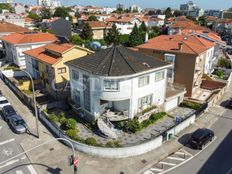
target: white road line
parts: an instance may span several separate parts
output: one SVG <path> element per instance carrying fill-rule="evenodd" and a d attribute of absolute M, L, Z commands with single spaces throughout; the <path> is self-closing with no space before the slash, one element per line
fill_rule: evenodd
<path fill-rule="evenodd" d="M 227 174 L 231 174 L 232 170 L 232 168 L 226 173 Z"/>
<path fill-rule="evenodd" d="M 184 154 L 186 153 L 182 152 L 177 151 L 176 153 L 175 151 L 175 154 L 180 155 L 186 155 Z"/>
<path fill-rule="evenodd" d="M 28 157 L 24 156 L 19 159 L 23 160 L 27 158 Z"/>
<path fill-rule="evenodd" d="M 0 131 L 2 128 L 2 126 L 0 126 Z"/>
<path fill-rule="evenodd" d="M 33 166 L 32 165 L 28 165 L 27 167 L 31 174 L 37 174 L 37 173 Z"/>
<path fill-rule="evenodd" d="M 166 158 L 168 159 L 180 161 L 185 161 L 185 159 L 184 158 L 174 157 L 170 157 L 172 156 Z"/>
<path fill-rule="evenodd" d="M 173 163 L 170 163 L 161 161 L 161 162 L 158 163 L 161 164 L 171 166 L 175 166 L 177 164 Z"/>
<path fill-rule="evenodd" d="M 15 159 L 17 160 L 13 160 L 6 163 L 4 165 L 0 166 L 0 168 L 3 168 L 13 164 L 20 161 L 18 160 L 20 159 Z"/>
<path fill-rule="evenodd" d="M 163 169 L 154 168 L 150 168 L 151 171 L 160 172 L 164 171 L 163 170 Z"/>
<path fill-rule="evenodd" d="M 154 174 L 152 171 L 148 170 L 143 173 L 144 174 Z"/>
<path fill-rule="evenodd" d="M 0 142 L 0 146 L 11 142 L 16 140 L 13 138 L 2 142 Z"/>
<path fill-rule="evenodd" d="M 193 156 L 194 155 L 190 153 L 183 149 L 180 150 L 182 151 L 186 154 L 191 155 L 189 156 Z"/>
<path fill-rule="evenodd" d="M 23 171 L 22 170 L 18 170 L 17 169 L 16 174 L 23 174 Z"/>
<path fill-rule="evenodd" d="M 217 139 L 216 135 L 215 138 L 200 151 L 194 155 L 193 155 L 189 158 L 181 163 L 167 170 L 160 173 L 160 174 L 164 174 L 170 171 L 171 171 L 176 168 L 186 163 L 198 155 L 203 151 L 211 144 L 213 144 L 211 143 Z M 180 149 L 184 151 L 186 150 Z M 229 174 L 231 173 L 226 173 Z"/>

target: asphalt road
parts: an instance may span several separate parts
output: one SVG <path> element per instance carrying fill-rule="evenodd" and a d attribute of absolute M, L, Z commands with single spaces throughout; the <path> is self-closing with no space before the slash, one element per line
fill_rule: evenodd
<path fill-rule="evenodd" d="M 191 160 L 177 168 L 167 173 L 170 174 L 224 174 L 232 174 L 232 110 L 227 110 L 215 123 L 211 128 L 215 133 L 217 137 L 211 144 L 198 155 L 196 156 Z M 190 153 L 192 153 L 191 150 Z M 187 147 L 186 148 L 188 151 Z"/>
<path fill-rule="evenodd" d="M 27 135 L 17 135 L 13 133 L 5 121 L 2 120 L 0 116 L 0 163 L 18 154 L 23 152 L 23 150 L 19 144 L 18 142 L 22 137 Z M 11 160 L 8 162 L 4 163 L 0 165 L 0 173 L 3 174 L 36 174 L 35 170 L 34 169 L 30 163 L 26 155 L 23 155 L 19 157 Z"/>

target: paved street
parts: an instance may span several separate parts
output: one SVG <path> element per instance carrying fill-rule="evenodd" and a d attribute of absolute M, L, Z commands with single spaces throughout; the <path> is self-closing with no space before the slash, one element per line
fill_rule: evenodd
<path fill-rule="evenodd" d="M 187 163 L 176 169 L 169 172 L 168 174 L 178 174 L 183 173 L 194 174 L 198 173 L 199 174 L 209 174 L 207 173 L 214 174 L 231 174 L 232 172 L 232 165 L 231 167 L 232 161 L 231 151 L 232 143 L 232 133 L 231 129 L 232 121 L 232 111 L 229 111 L 229 110 L 224 113 L 222 117 L 220 117 L 216 123 L 212 126 L 212 130 L 214 130 L 217 137 L 217 139 L 205 150 L 197 156 Z"/>
<path fill-rule="evenodd" d="M 14 134 L 5 122 L 1 118 L 0 120 L 0 163 L 18 154 L 23 152 L 23 150 L 19 143 L 19 139 L 23 136 L 27 136 L 25 135 L 18 135 Z M 31 164 L 30 163 L 26 155 L 23 155 L 19 157 L 11 160 L 10 161 L 0 165 L 0 173 L 3 174 L 36 174 L 35 170 Z"/>

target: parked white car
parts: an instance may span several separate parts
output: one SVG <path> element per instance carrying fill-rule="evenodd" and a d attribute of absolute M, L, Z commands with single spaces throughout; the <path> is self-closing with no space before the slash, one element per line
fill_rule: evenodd
<path fill-rule="evenodd" d="M 7 99 L 3 96 L 0 96 L 0 109 L 1 111 L 3 107 L 9 105 L 10 105 L 10 104 Z"/>

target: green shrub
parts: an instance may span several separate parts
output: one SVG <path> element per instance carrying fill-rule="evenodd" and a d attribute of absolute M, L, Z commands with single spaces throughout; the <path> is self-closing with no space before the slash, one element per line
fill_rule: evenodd
<path fill-rule="evenodd" d="M 218 66 L 221 67 L 228 69 L 231 69 L 232 67 L 231 66 L 232 64 L 230 60 L 224 58 L 220 58 L 218 62 Z"/>
<path fill-rule="evenodd" d="M 183 101 L 181 105 L 182 106 L 187 107 L 192 109 L 197 110 L 201 108 L 201 104 L 189 101 Z"/>
<path fill-rule="evenodd" d="M 97 142 L 95 138 L 91 137 L 90 137 L 86 139 L 85 142 L 85 143 L 89 145 L 96 146 L 97 144 Z"/>
<path fill-rule="evenodd" d="M 68 119 L 67 119 L 66 123 L 66 127 L 69 129 L 75 129 L 76 128 L 76 124 L 77 124 L 76 120 L 72 118 Z"/>
<path fill-rule="evenodd" d="M 152 125 L 152 121 L 149 119 L 145 120 L 141 123 L 141 128 L 145 128 L 149 126 L 151 123 Z"/>
<path fill-rule="evenodd" d="M 126 124 L 125 126 L 127 127 L 125 128 L 132 132 L 135 133 L 140 130 L 140 125 L 138 120 L 136 119 L 132 119 L 134 120 L 129 120 Z"/>
<path fill-rule="evenodd" d="M 122 147 L 122 145 L 121 145 L 119 140 L 115 140 L 113 143 L 114 143 L 114 147 Z"/>
<path fill-rule="evenodd" d="M 67 119 L 64 117 L 60 117 L 59 119 L 59 123 L 62 125 L 66 124 L 67 123 Z"/>
<path fill-rule="evenodd" d="M 214 74 L 218 76 L 218 78 L 219 78 L 223 79 L 225 74 L 223 70 L 216 70 Z"/>
<path fill-rule="evenodd" d="M 112 141 L 108 141 L 105 145 L 107 147 L 114 147 L 114 143 Z"/>
<path fill-rule="evenodd" d="M 53 113 L 51 114 L 50 114 L 48 118 L 49 118 L 49 120 L 55 123 L 58 123 L 59 122 L 59 118 Z"/>
<path fill-rule="evenodd" d="M 66 131 L 67 136 L 74 140 L 76 139 L 77 135 L 77 131 L 74 129 L 70 129 Z"/>

